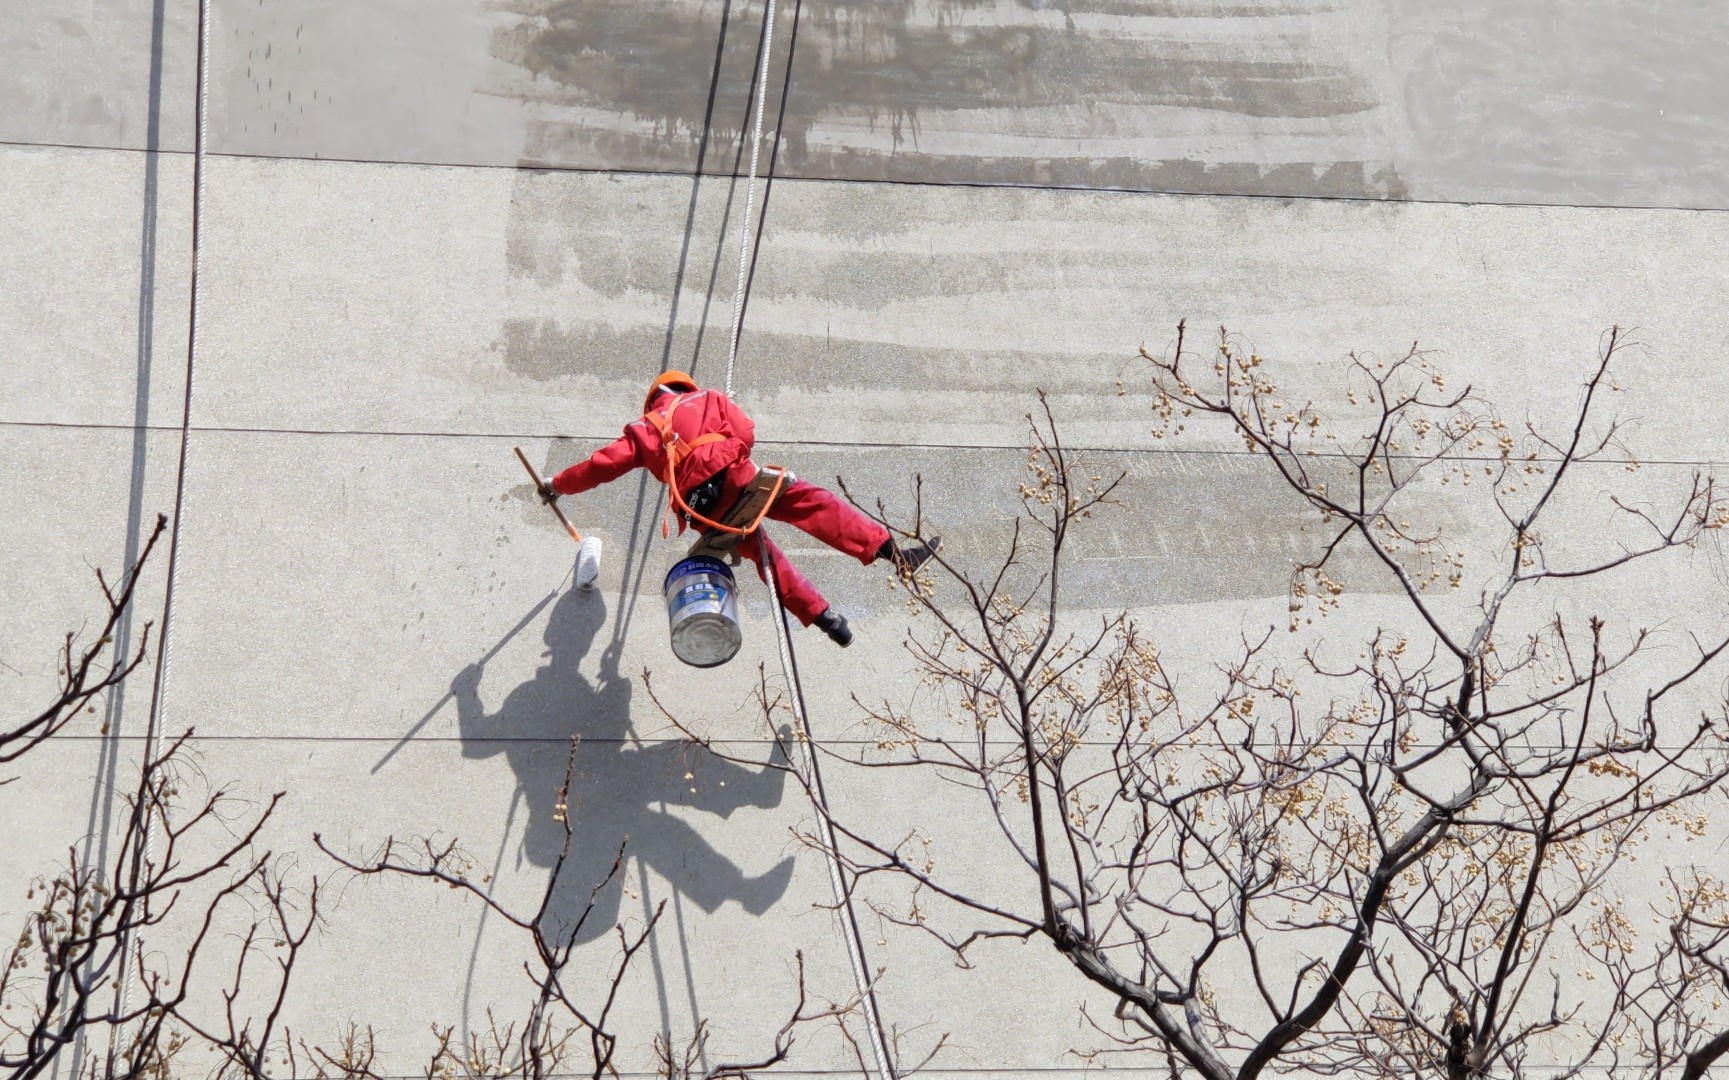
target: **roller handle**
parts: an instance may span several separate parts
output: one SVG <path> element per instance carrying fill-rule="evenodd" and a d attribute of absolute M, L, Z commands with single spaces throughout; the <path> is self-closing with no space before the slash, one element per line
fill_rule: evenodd
<path fill-rule="evenodd" d="M 513 447 L 515 453 L 530 476 L 536 490 L 544 496 L 549 490 L 544 480 L 530 463 L 519 447 Z M 549 500 L 547 504 L 575 542 L 580 545 L 583 541 L 583 537 L 567 518 L 555 502 Z"/>

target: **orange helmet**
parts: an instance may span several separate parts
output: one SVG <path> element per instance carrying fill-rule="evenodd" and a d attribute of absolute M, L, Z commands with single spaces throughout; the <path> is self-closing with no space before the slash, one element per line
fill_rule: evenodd
<path fill-rule="evenodd" d="M 643 410 L 646 415 L 651 410 L 654 399 L 662 388 L 687 392 L 693 392 L 700 389 L 690 375 L 682 371 L 668 370 L 657 376 L 652 383 L 645 398 Z"/>

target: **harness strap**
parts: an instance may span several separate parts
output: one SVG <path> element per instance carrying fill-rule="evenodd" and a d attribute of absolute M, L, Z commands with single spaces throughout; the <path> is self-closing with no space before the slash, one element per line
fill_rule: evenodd
<path fill-rule="evenodd" d="M 669 484 L 669 516 L 673 505 L 690 519 L 710 529 L 743 538 L 748 536 L 758 529 L 781 492 L 788 475 L 785 469 L 777 466 L 771 466 L 763 471 L 774 470 L 774 481 L 753 518 L 746 525 L 738 526 L 713 520 L 690 509 L 676 485 Z M 663 518 L 663 537 L 667 535 L 667 526 Z"/>
<path fill-rule="evenodd" d="M 783 487 L 787 474 L 784 469 L 775 466 L 776 478 L 767 498 L 754 518 L 746 525 L 741 527 L 713 520 L 692 510 L 688 505 L 677 483 L 677 467 L 699 447 L 725 441 L 728 436 L 712 432 L 703 434 L 691 440 L 684 440 L 672 427 L 672 415 L 688 395 L 678 394 L 662 408 L 646 413 L 644 418 L 660 433 L 666 465 L 664 481 L 668 491 L 668 505 L 663 517 L 662 530 L 664 538 L 670 536 L 670 522 L 675 512 L 682 513 L 686 518 L 710 529 L 742 537 L 748 536 L 758 528 Z"/>
<path fill-rule="evenodd" d="M 720 514 L 715 527 L 704 533 L 689 553 L 725 556 L 736 565 L 738 561 L 736 550 L 743 541 L 757 532 L 784 488 L 797 479 L 781 465 L 758 466 L 756 474 L 741 490 L 730 507 Z"/>

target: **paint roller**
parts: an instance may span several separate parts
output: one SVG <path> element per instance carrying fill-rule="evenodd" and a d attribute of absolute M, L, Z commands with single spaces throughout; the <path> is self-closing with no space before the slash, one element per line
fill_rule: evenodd
<path fill-rule="evenodd" d="M 515 454 L 529 474 L 536 489 L 547 500 L 547 504 L 578 546 L 575 574 L 575 581 L 578 588 L 585 590 L 592 590 L 597 582 L 602 546 L 600 538 L 592 536 L 584 538 L 565 516 L 558 506 L 548 484 L 532 466 L 520 448 L 515 447 Z"/>

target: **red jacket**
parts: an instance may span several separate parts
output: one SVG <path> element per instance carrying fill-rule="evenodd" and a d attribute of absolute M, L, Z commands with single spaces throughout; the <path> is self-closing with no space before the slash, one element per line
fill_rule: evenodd
<path fill-rule="evenodd" d="M 754 469 L 749 460 L 754 441 L 754 422 L 719 390 L 705 389 L 683 394 L 672 414 L 672 428 L 687 444 L 704 434 L 719 433 L 727 438 L 695 448 L 679 465 L 675 483 L 684 492 L 726 469 L 731 473 L 727 487 L 736 490 L 751 479 Z M 659 479 L 665 479 L 666 463 L 659 430 L 646 418 L 629 423 L 620 438 L 596 451 L 587 459 L 553 476 L 550 486 L 561 495 L 575 495 L 619 478 L 636 468 L 647 468 Z"/>

